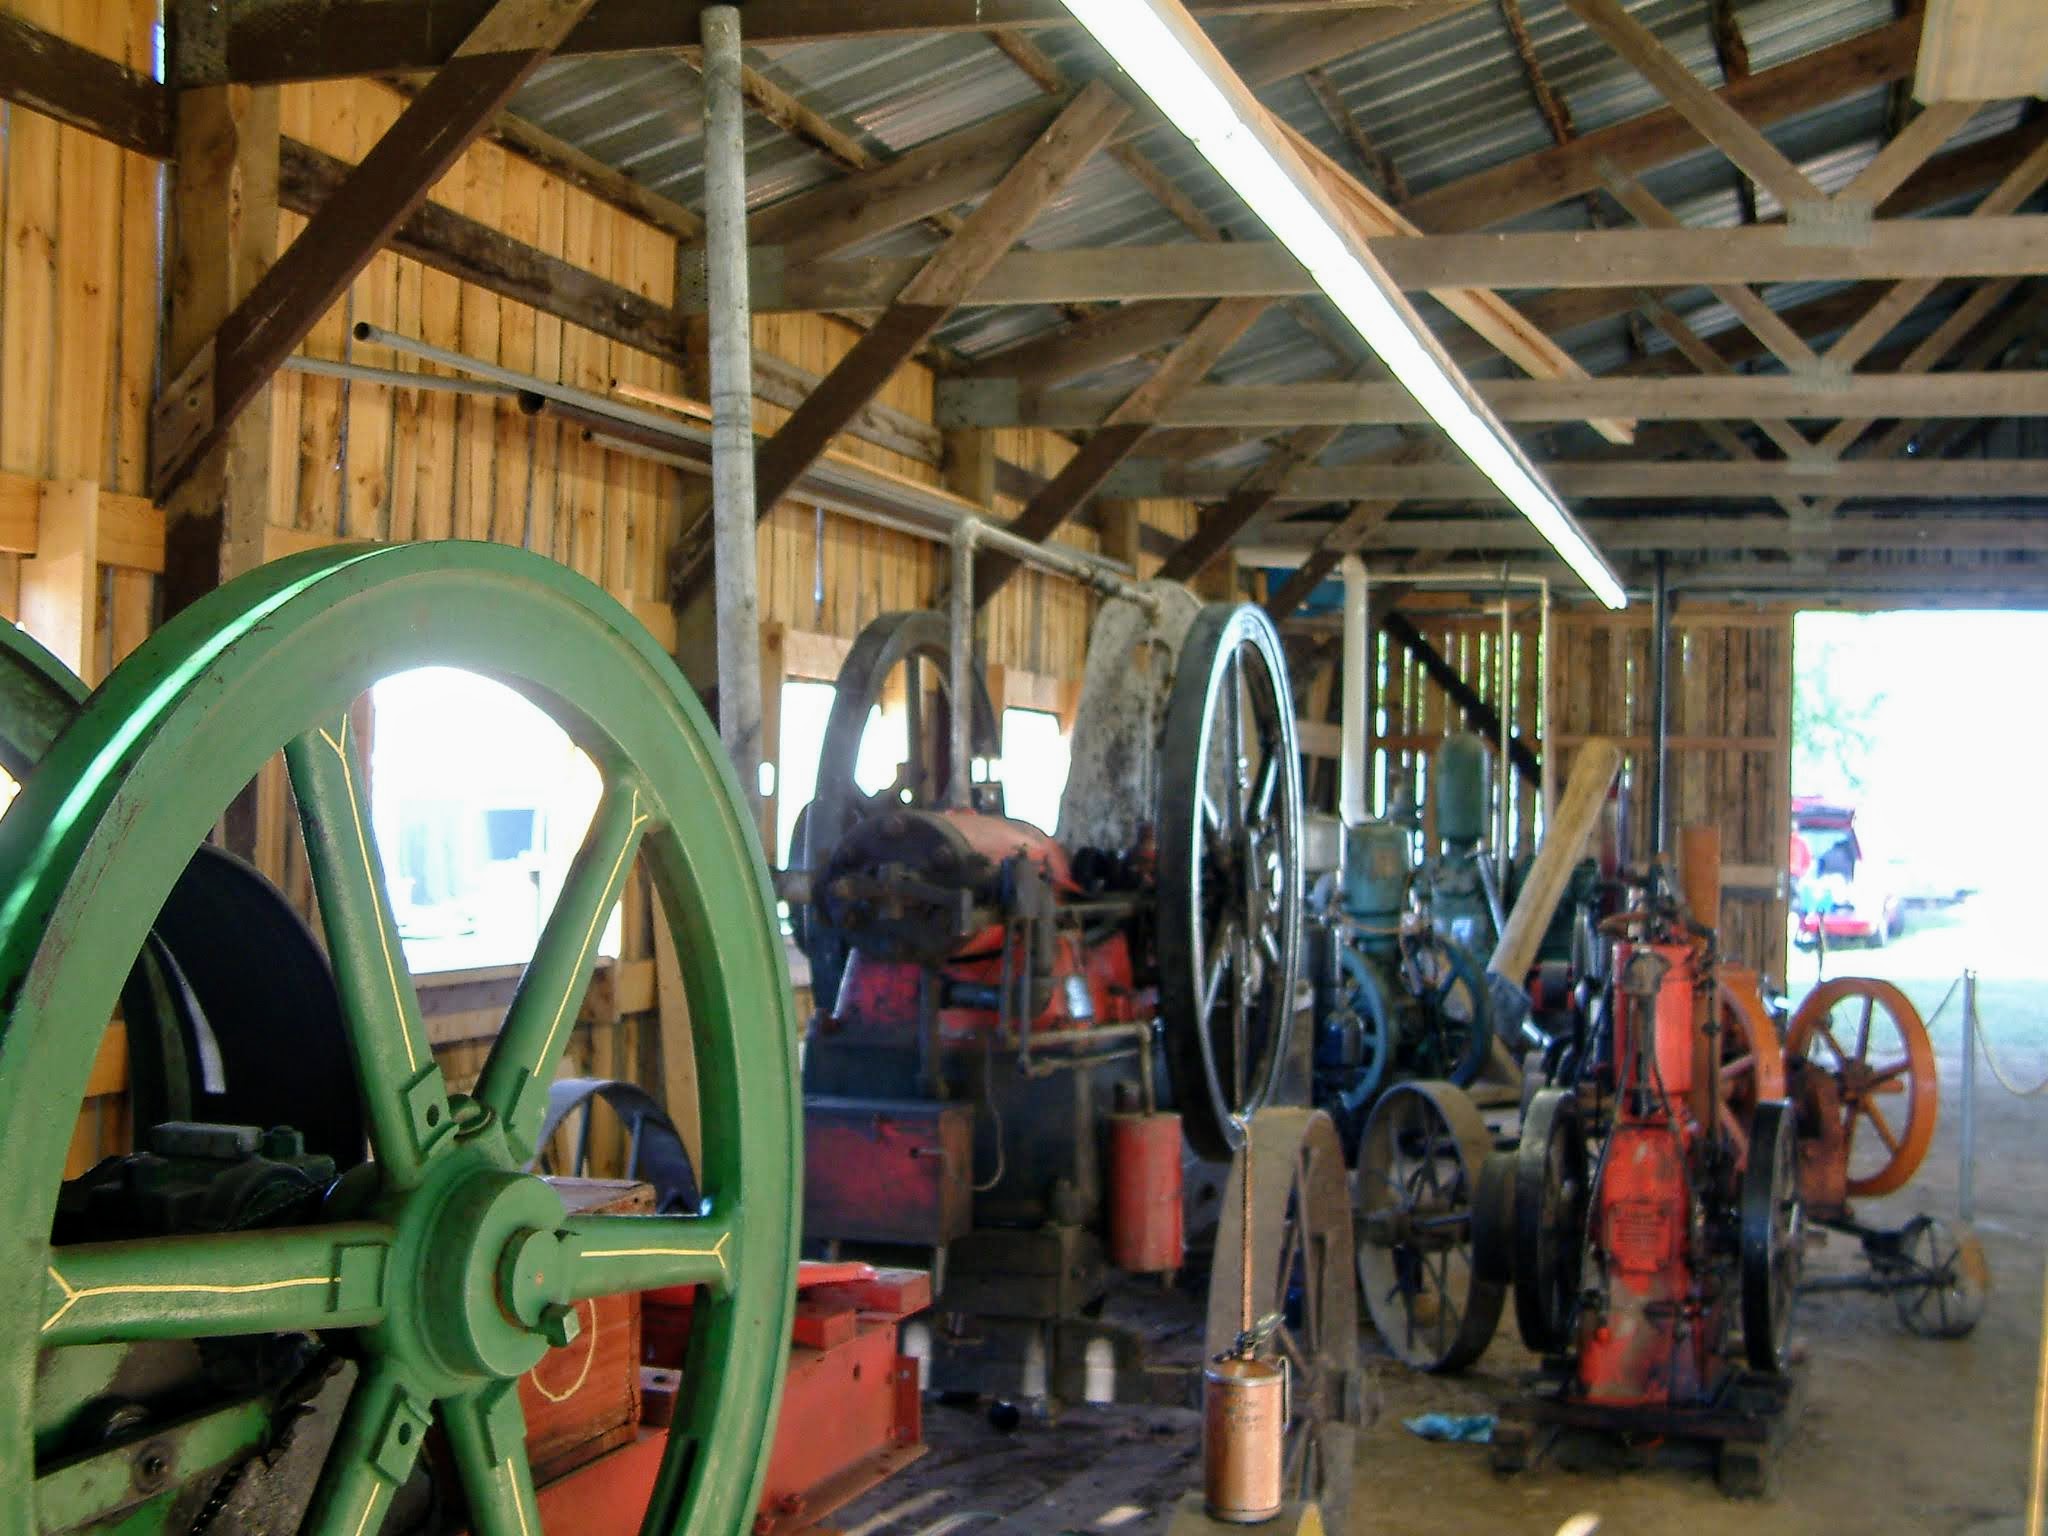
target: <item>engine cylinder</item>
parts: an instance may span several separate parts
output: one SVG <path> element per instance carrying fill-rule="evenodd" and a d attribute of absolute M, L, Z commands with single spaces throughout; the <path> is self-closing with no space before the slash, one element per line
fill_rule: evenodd
<path fill-rule="evenodd" d="M 1431 791 L 1438 838 L 1444 843 L 1475 844 L 1486 835 L 1488 820 L 1486 785 L 1487 775 L 1487 748 L 1481 736 L 1466 732 L 1448 735 L 1437 748 L 1432 763 Z"/>
<path fill-rule="evenodd" d="M 1376 929 L 1396 926 L 1406 905 L 1412 862 L 1409 833 L 1404 829 L 1386 820 L 1371 820 L 1346 828 L 1343 886 L 1343 906 L 1348 917 Z"/>

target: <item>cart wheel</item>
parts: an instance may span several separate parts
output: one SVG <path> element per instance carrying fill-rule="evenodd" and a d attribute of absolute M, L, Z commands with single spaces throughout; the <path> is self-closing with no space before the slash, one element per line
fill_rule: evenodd
<path fill-rule="evenodd" d="M 1755 971 L 1724 965 L 1717 980 L 1721 1094 L 1719 1113 L 1725 1135 L 1737 1150 L 1737 1167 L 1746 1161 L 1752 1119 L 1758 1104 L 1787 1096 L 1783 1046 L 1760 994 Z"/>
<path fill-rule="evenodd" d="M 1251 1119 L 1253 1257 L 1250 1296 L 1254 1319 L 1276 1318 L 1273 1344 L 1290 1369 L 1289 1416 L 1282 1455 L 1286 1496 L 1318 1504 L 1333 1529 L 1341 1529 L 1353 1479 L 1355 1439 L 1364 1397 L 1358 1346 L 1357 1300 L 1350 1267 L 1353 1228 L 1343 1151 L 1332 1121 L 1321 1111 L 1275 1107 Z M 1243 1218 L 1244 1153 L 1234 1158 L 1210 1277 L 1204 1356 L 1211 1359 L 1233 1348 L 1242 1329 L 1245 1284 Z"/>
<path fill-rule="evenodd" d="M 1924 1159 L 1934 1135 L 1939 1104 L 1935 1059 L 1925 1025 L 1907 997 L 1891 982 L 1846 976 L 1821 983 L 1799 1007 L 1785 1041 L 1786 1054 L 1802 1057 L 1835 1076 L 1849 1158 L 1847 1192 L 1851 1197 L 1889 1195 L 1908 1183 Z M 1862 1121 L 1869 1121 L 1869 1134 L 1859 1140 L 1857 1132 Z"/>
<path fill-rule="evenodd" d="M 1900 1257 L 1927 1280 L 1921 1286 L 1892 1292 L 1900 1322 L 1910 1331 L 1928 1338 L 1958 1339 L 1972 1332 L 1983 1312 L 1990 1283 L 1989 1269 L 1981 1243 L 1967 1224 L 1922 1216 L 1909 1225 L 1900 1246 Z"/>
<path fill-rule="evenodd" d="M 1374 1324 L 1396 1357 L 1415 1369 L 1431 1372 L 1458 1371 L 1478 1358 L 1492 1338 L 1505 1298 L 1505 1286 L 1485 1279 L 1475 1264 L 1473 1207 L 1492 1140 L 1477 1111 L 1463 1091 L 1446 1082 L 1422 1081 L 1401 1083 L 1384 1094 L 1365 1127 L 1358 1162 L 1358 1273 Z"/>
<path fill-rule="evenodd" d="M 1518 1327 L 1525 1344 L 1540 1355 L 1562 1351 L 1569 1342 L 1571 1320 L 1579 1294 L 1590 1185 L 1586 1143 L 1577 1098 L 1571 1089 L 1546 1089 L 1533 1100 L 1516 1156 L 1514 1206 L 1514 1290 Z"/>
<path fill-rule="evenodd" d="M 1803 1256 L 1804 1229 L 1803 1210 L 1798 1193 L 1796 1133 L 1792 1107 L 1782 1100 L 1759 1105 L 1753 1124 L 1752 1153 L 1743 1176 L 1741 1199 L 1741 1304 L 1746 1356 L 1755 1370 L 1775 1374 L 1785 1369 L 1791 1318 Z"/>

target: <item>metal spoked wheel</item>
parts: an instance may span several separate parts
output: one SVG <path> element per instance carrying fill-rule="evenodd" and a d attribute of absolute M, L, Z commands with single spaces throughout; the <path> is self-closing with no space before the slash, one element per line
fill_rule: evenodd
<path fill-rule="evenodd" d="M 1346 1146 L 1355 1149 L 1368 1110 L 1389 1080 L 1398 1016 L 1384 973 L 1371 959 L 1337 936 L 1337 976 L 1329 1016 L 1322 1021 L 1319 1032 L 1316 1103 L 1328 1109 Z M 1321 1037 L 1326 1036 L 1342 1065 L 1325 1065 Z"/>
<path fill-rule="evenodd" d="M 281 892 L 248 864 L 216 846 L 198 847 L 164 904 L 122 991 L 132 1122 L 144 1126 L 174 1119 L 246 1124 L 268 1114 L 301 1130 L 309 1150 L 334 1157 L 343 1169 L 362 1161 L 366 1151 L 332 975 L 318 941 Z M 0 768 L 19 787 L 83 707 L 89 691 L 77 676 L 17 626 L 0 623 Z M 279 996 L 293 998 L 288 1027 L 280 1029 Z"/>
<path fill-rule="evenodd" d="M 1892 1194 L 1909 1182 L 1931 1147 L 1939 1107 L 1935 1058 L 1924 1023 L 1904 993 L 1891 983 L 1870 978 L 1844 977 L 1822 982 L 1798 1007 L 1785 1040 L 1786 1054 L 1803 1058 L 1835 1078 L 1849 1159 L 1847 1193 L 1853 1197 Z M 1868 1135 L 1857 1135 L 1867 1121 Z"/>
<path fill-rule="evenodd" d="M 1420 1031 L 1414 1039 L 1402 1042 L 1405 1068 L 1417 1077 L 1446 1079 L 1462 1088 L 1476 1080 L 1490 1056 L 1493 1037 L 1491 1008 L 1482 966 L 1471 951 L 1453 939 L 1434 933 L 1403 941 L 1401 971 L 1404 984 L 1421 1005 Z"/>
<path fill-rule="evenodd" d="M 1514 1291 L 1518 1328 L 1527 1347 L 1541 1355 L 1566 1349 L 1580 1291 L 1586 1216 L 1590 1193 L 1589 1160 L 1583 1123 L 1575 1091 L 1553 1088 L 1537 1093 L 1525 1117 L 1515 1165 L 1514 1218 Z"/>
<path fill-rule="evenodd" d="M 1445 1082 L 1405 1082 L 1385 1092 L 1370 1117 L 1360 1146 L 1357 1176 L 1359 1278 L 1374 1325 L 1396 1357 L 1417 1370 L 1455 1372 L 1479 1358 L 1494 1334 L 1505 1298 L 1505 1285 L 1487 1277 L 1474 1262 L 1474 1210 L 1492 1141 L 1483 1121 L 1463 1091 Z"/>
<path fill-rule="evenodd" d="M 935 808 L 942 803 L 951 769 L 946 759 L 951 734 L 942 720 L 928 726 L 924 719 L 927 674 L 935 679 L 942 711 L 951 709 L 950 635 L 944 613 L 921 610 L 881 614 L 862 629 L 841 666 L 823 737 L 814 799 L 801 815 L 799 836 L 793 838 L 792 863 L 812 870 L 860 819 L 886 809 Z M 893 780 L 870 795 L 855 778 L 869 724 L 897 670 L 902 669 L 905 718 L 901 760 Z M 828 1014 L 835 1002 L 849 952 L 843 938 L 793 903 L 800 941 L 811 961 L 813 999 Z M 975 758 L 993 761 L 1000 753 L 998 725 L 979 667 L 972 668 L 970 747 Z M 989 792 L 983 809 L 1000 809 Z"/>
<path fill-rule="evenodd" d="M 1783 1050 L 1775 1027 L 1762 1001 L 1754 971 L 1724 965 L 1717 980 L 1716 999 L 1720 1029 L 1718 1040 L 1721 1091 L 1718 1111 L 1724 1135 L 1737 1150 L 1737 1166 L 1746 1161 L 1752 1121 L 1758 1104 L 1786 1097 L 1787 1081 Z"/>
<path fill-rule="evenodd" d="M 1803 1261 L 1804 1223 L 1797 1182 L 1796 1126 L 1792 1107 L 1782 1100 L 1759 1104 L 1752 1125 L 1749 1159 L 1741 1180 L 1741 1304 L 1745 1349 L 1751 1367 L 1775 1374 L 1786 1367 L 1791 1321 Z"/>
<path fill-rule="evenodd" d="M 49 751 L 0 828 L 0 987 L 13 1004 L 0 1044 L 0 1184 L 9 1201 L 0 1273 L 19 1301 L 0 1316 L 0 1366 L 20 1387 L 0 1408 L 9 1486 L 12 1531 L 77 1525 L 78 1481 L 40 1482 L 31 1449 L 54 1439 L 36 1393 L 75 1376 L 64 1363 L 78 1347 L 241 1337 L 352 1362 L 356 1373 L 308 1501 L 281 1520 L 313 1536 L 353 1536 L 379 1528 L 438 1420 L 477 1536 L 532 1536 L 541 1531 L 516 1388 L 582 1299 L 664 1285 L 700 1287 L 688 1361 L 646 1531 L 724 1534 L 750 1523 L 767 1452 L 784 1351 L 792 1315 L 799 1164 L 794 1015 L 762 853 L 713 727 L 658 644 L 613 599 L 557 565 L 501 546 L 452 543 L 326 549 L 267 565 L 187 609 L 125 661 Z M 221 811 L 281 746 L 285 752 L 375 1158 L 341 1180 L 311 1222 L 252 1231 L 53 1245 L 49 1238 L 67 1144 L 105 1020 L 163 898 Z M 450 1094 L 433 1059 L 369 832 L 350 706 L 378 678 L 431 663 L 484 673 L 520 690 L 593 758 L 607 786 L 473 1094 Z M 597 938 L 637 854 L 648 862 L 679 955 L 699 1072 L 708 1208 L 701 1218 L 568 1216 L 554 1188 L 525 1172 Z M 208 1446 L 230 1466 L 269 1446 L 293 1409 L 271 1395 L 220 1421 Z M 98 1443 L 87 1454 L 113 1456 L 126 1503 L 131 1447 Z"/>
<path fill-rule="evenodd" d="M 1958 1339 L 1971 1332 L 1983 1314 L 1990 1285 L 1989 1267 L 1980 1241 L 1965 1223 L 1922 1215 L 1909 1222 L 1901 1237 L 1898 1259 L 1908 1282 L 1892 1290 L 1895 1308 L 1901 1324 L 1914 1334 L 1937 1339 Z"/>
<path fill-rule="evenodd" d="M 1291 1375 L 1283 1466 L 1286 1496 L 1319 1504 L 1331 1529 L 1341 1529 L 1353 1479 L 1353 1451 L 1363 1403 L 1356 1294 L 1352 1270 L 1353 1225 L 1343 1152 L 1330 1117 L 1318 1111 L 1270 1107 L 1253 1118 L 1250 1139 L 1253 1189 L 1251 1303 L 1255 1324 L 1274 1319 L 1270 1350 L 1286 1361 Z M 1242 1328 L 1244 1278 L 1243 1185 L 1245 1154 L 1235 1157 L 1223 1206 L 1209 1293 L 1204 1355 L 1212 1359 L 1233 1347 Z"/>
<path fill-rule="evenodd" d="M 1218 605 L 1206 607 L 1190 627 L 1168 706 L 1164 736 L 1159 849 L 1158 949 L 1165 1052 L 1187 1139 L 1206 1158 L 1227 1158 L 1242 1139 L 1240 1125 L 1270 1101 L 1283 1063 L 1294 1009 L 1303 898 L 1300 783 L 1293 701 L 1279 635 L 1257 606 Z"/>

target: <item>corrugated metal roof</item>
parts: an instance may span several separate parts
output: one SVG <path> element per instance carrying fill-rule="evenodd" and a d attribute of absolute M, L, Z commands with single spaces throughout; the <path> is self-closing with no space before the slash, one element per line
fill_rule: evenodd
<path fill-rule="evenodd" d="M 1377 150 L 1390 157 L 1410 193 L 1424 192 L 1553 145 L 1497 0 L 1482 2 L 1325 68 L 1328 80 Z M 1039 96 L 1039 87 L 986 36 L 961 34 L 848 41 L 749 51 L 750 64 L 882 161 Z M 541 71 L 512 104 L 519 115 L 686 206 L 701 205 L 701 80 L 679 56 L 565 60 Z M 1521 0 L 1534 58 L 1581 134 L 1661 108 L 1658 92 L 1586 28 L 1561 0 Z M 1196 238 L 1113 158 L 1097 155 L 1057 193 L 1023 241 L 1036 249 L 1170 244 Z M 1893 93 L 1873 86 L 1768 127 L 1767 134 L 1824 192 L 1839 190 L 1875 155 L 1890 129 Z M 1894 22 L 1893 0 L 1748 0 L 1737 11 L 1753 70 L 1762 71 Z M 1286 306 L 1273 306 L 1214 371 L 1218 382 L 1261 385 L 1330 376 L 1349 367 Z M 1737 173 L 1721 153 L 1706 147 L 1644 175 L 1644 184 L 1688 226 L 1728 227 L 1745 218 Z M 838 163 L 755 115 L 748 118 L 749 203 L 762 207 L 844 174 Z M 1263 238 L 1245 206 L 1176 132 L 1160 127 L 1134 142 L 1209 221 L 1234 238 Z M 1626 0 L 1628 10 L 1711 87 L 1724 84 L 1703 0 Z M 1065 323 L 1060 309 L 1030 306 L 956 312 L 937 338 L 953 354 L 977 359 Z M 1262 91 L 1267 104 L 1334 158 L 1376 181 L 1316 95 L 1297 79 Z M 1617 316 L 1579 327 L 1564 338 L 1589 372 L 1610 371 L 1638 354 L 1627 320 Z M 1109 62 L 1079 27 L 1035 30 L 1030 40 L 1073 82 L 1110 72 Z M 1742 323 L 1703 290 L 1665 296 L 1699 334 L 1713 339 Z M 2011 132 L 2024 119 L 2026 103 L 1999 103 L 1980 111 L 1949 148 Z M 937 248 L 931 228 L 913 225 L 846 254 L 914 256 Z M 1571 199 L 1504 227 L 1578 229 L 1595 220 L 1587 199 Z M 1384 450 L 1398 439 L 1389 428 L 1349 430 L 1325 458 L 1334 464 Z M 1135 387 L 1151 366 L 1136 360 L 1073 382 L 1093 388 Z M 1780 310 L 1831 294 L 1841 284 L 1781 284 L 1765 295 Z M 1894 341 L 1925 334 L 1956 301 L 1952 290 L 1926 305 Z M 1248 466 L 1267 450 L 1247 443 L 1208 462 Z M 1599 222 L 1630 222 L 1603 193 Z M 1671 344 L 1650 326 L 1640 336 L 1654 356 Z M 1333 333 L 1345 329 L 1332 308 L 1308 300 Z M 1590 441 L 1568 425 L 1541 434 L 1549 440 Z M 1431 300 L 1417 300 L 1432 325 L 1447 321 Z M 1757 196 L 1760 217 L 1779 211 L 1766 193 Z M 1479 376 L 1512 371 L 1499 362 L 1472 370 Z"/>

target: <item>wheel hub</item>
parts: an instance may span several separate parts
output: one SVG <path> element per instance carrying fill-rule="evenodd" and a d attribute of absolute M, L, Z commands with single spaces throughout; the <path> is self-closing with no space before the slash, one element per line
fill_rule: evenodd
<path fill-rule="evenodd" d="M 392 1273 L 411 1277 L 410 1293 L 367 1338 L 371 1349 L 440 1397 L 487 1383 L 515 1379 L 533 1368 L 553 1345 L 575 1337 L 574 1310 L 566 1302 L 572 1252 L 564 1242 L 565 1203 L 546 1180 L 513 1169 L 497 1135 L 488 1129 L 432 1158 L 418 1187 L 390 1197 L 382 1212 L 396 1230 Z"/>

